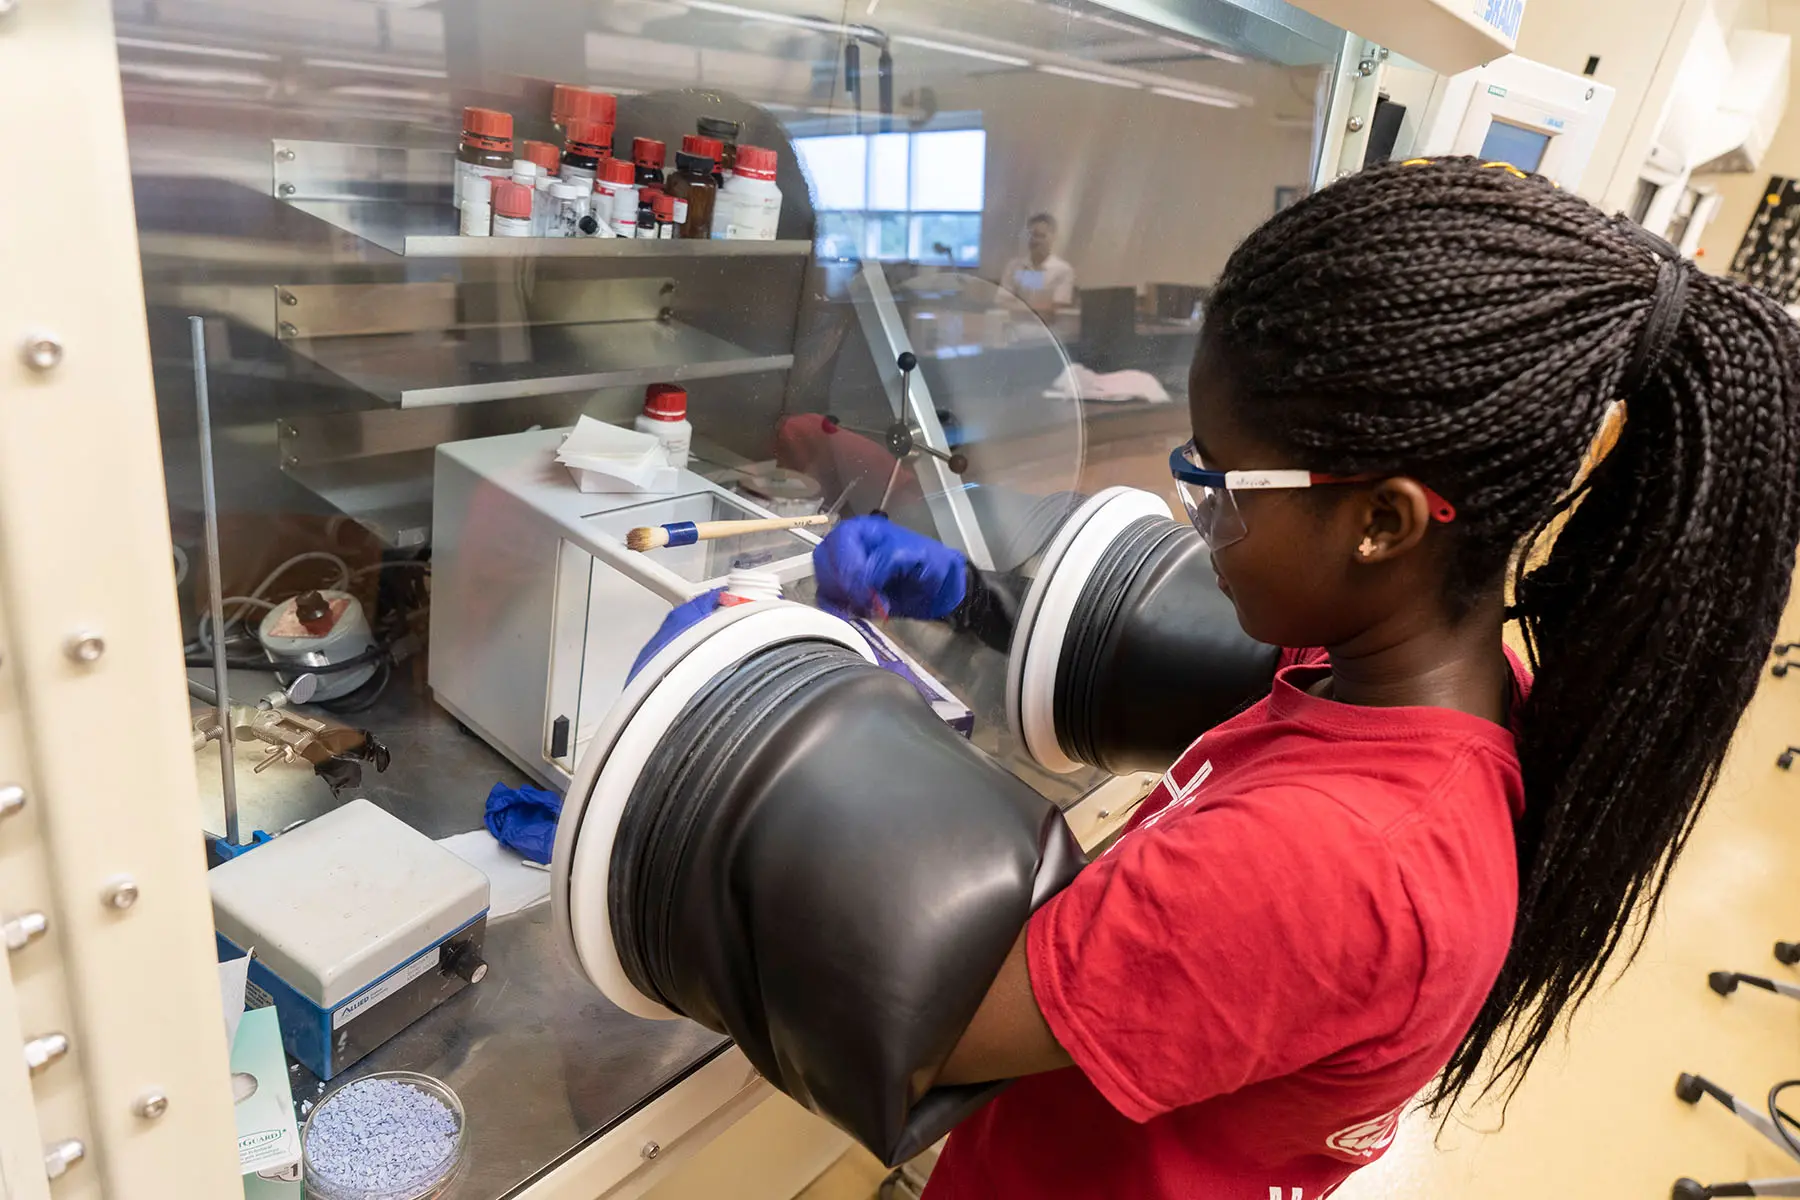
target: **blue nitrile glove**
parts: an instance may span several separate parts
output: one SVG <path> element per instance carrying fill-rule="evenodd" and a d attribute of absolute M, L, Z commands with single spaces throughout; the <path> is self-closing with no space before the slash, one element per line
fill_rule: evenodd
<path fill-rule="evenodd" d="M 951 615 L 965 596 L 967 563 L 962 554 L 930 538 L 878 516 L 858 516 L 842 522 L 815 549 L 813 557 L 820 604 L 827 609 L 859 617 L 892 615 L 922 619 L 940 619 Z"/>
<path fill-rule="evenodd" d="M 529 786 L 513 789 L 497 782 L 488 795 L 485 808 L 484 823 L 489 832 L 503 845 L 517 852 L 529 861 L 546 864 L 551 861 L 558 817 L 563 803 L 562 798 L 554 793 Z"/>
<path fill-rule="evenodd" d="M 697 596 L 672 610 L 664 620 L 658 630 L 639 652 L 627 676 L 627 684 L 656 653 L 683 632 L 717 609 L 724 589 L 720 588 Z"/>

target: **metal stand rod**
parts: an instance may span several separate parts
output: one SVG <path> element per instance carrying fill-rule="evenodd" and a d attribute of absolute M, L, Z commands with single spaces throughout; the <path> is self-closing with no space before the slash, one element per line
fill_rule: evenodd
<path fill-rule="evenodd" d="M 198 315 L 189 317 L 193 358 L 210 612 L 213 641 L 214 688 L 218 722 L 221 777 L 227 844 L 241 846 L 240 822 L 235 783 L 235 767 L 230 716 L 217 508 L 214 471 L 204 321 Z"/>

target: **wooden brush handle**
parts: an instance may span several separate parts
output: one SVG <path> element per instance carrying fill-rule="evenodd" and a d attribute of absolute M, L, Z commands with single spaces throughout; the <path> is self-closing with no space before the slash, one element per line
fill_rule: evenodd
<path fill-rule="evenodd" d="M 714 521 L 694 523 L 697 540 L 708 540 L 827 524 L 834 519 L 828 514 L 816 514 L 800 517 Z"/>

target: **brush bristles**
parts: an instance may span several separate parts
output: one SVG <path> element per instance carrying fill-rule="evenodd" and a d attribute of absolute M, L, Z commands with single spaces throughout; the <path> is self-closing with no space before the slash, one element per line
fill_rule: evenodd
<path fill-rule="evenodd" d="M 663 527 L 640 527 L 632 529 L 626 535 L 626 544 L 631 551 L 644 552 L 666 546 L 669 541 L 669 532 Z"/>

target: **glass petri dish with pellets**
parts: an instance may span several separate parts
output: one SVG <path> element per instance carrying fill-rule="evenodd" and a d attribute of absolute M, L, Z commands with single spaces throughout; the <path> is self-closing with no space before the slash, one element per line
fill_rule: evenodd
<path fill-rule="evenodd" d="M 455 1093 L 441 1081 L 419 1073 L 399 1071 L 370 1074 L 347 1083 L 328 1093 L 308 1115 L 302 1131 L 303 1174 L 306 1196 L 313 1200 L 424 1200 L 441 1195 L 460 1172 L 468 1150 L 464 1108 Z"/>

